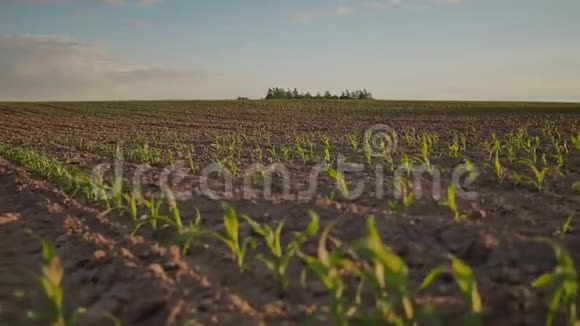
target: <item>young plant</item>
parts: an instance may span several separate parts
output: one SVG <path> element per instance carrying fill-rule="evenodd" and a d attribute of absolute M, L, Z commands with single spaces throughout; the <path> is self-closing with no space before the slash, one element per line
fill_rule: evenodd
<path fill-rule="evenodd" d="M 448 144 L 448 155 L 451 157 L 455 158 L 459 156 L 460 145 L 456 142 L 455 142 L 451 144 Z"/>
<path fill-rule="evenodd" d="M 306 241 L 309 237 L 314 235 L 318 232 L 319 226 L 319 217 L 314 212 L 310 212 L 310 222 L 305 230 L 295 233 L 293 238 L 284 248 L 281 239 L 281 235 L 284 225 L 284 221 L 280 222 L 274 230 L 266 224 L 262 224 L 252 220 L 249 216 L 243 215 L 242 218 L 248 222 L 255 233 L 261 235 L 264 241 L 270 250 L 271 256 L 259 255 L 256 258 L 263 262 L 268 269 L 275 274 L 281 292 L 285 293 L 288 287 L 287 269 L 291 260 L 297 253 L 301 244 Z"/>
<path fill-rule="evenodd" d="M 278 161 L 278 153 L 275 145 L 271 145 L 267 150 L 267 151 L 269 154 L 270 158 L 270 162 L 273 162 Z"/>
<path fill-rule="evenodd" d="M 330 140 L 328 137 L 324 137 L 323 139 L 324 151 L 324 156 L 325 162 L 330 163 L 331 159 L 331 149 Z"/>
<path fill-rule="evenodd" d="M 536 136 L 525 140 L 522 144 L 522 149 L 529 155 L 529 159 L 535 164 L 537 164 L 537 161 L 538 157 L 537 152 L 540 146 L 540 140 L 538 136 Z"/>
<path fill-rule="evenodd" d="M 447 190 L 447 197 L 443 202 L 442 200 L 441 205 L 447 207 L 453 212 L 455 221 L 461 221 L 467 218 L 467 215 L 462 212 L 458 205 L 456 201 L 456 192 L 455 185 L 451 182 L 448 187 Z"/>
<path fill-rule="evenodd" d="M 264 161 L 264 157 L 263 150 L 262 148 L 258 146 L 252 152 L 252 158 L 254 162 L 261 163 Z"/>
<path fill-rule="evenodd" d="M 500 151 L 502 146 L 500 141 L 497 137 L 495 133 L 492 134 L 492 138 L 493 139 L 484 141 L 482 145 L 484 149 L 487 153 L 489 157 L 489 160 L 492 160 L 494 153 L 496 153 Z"/>
<path fill-rule="evenodd" d="M 333 179 L 338 187 L 342 194 L 347 196 L 348 194 L 348 189 L 345 177 L 344 176 L 341 172 L 333 168 L 328 168 L 327 171 L 329 177 Z"/>
<path fill-rule="evenodd" d="M 347 134 L 346 137 L 350 145 L 353 152 L 357 152 L 360 146 L 358 137 L 356 133 L 349 133 L 351 134 Z"/>
<path fill-rule="evenodd" d="M 402 211 L 407 209 L 413 205 L 415 197 L 412 184 L 408 181 L 406 177 L 402 175 L 396 175 L 394 182 L 395 194 L 396 200 L 389 200 L 389 204 L 390 208 L 396 211 Z"/>
<path fill-rule="evenodd" d="M 482 325 L 482 301 L 477 286 L 475 275 L 472 269 L 465 263 L 459 259 L 451 256 L 451 266 L 444 265 L 431 270 L 421 284 L 420 289 L 423 289 L 427 287 L 439 276 L 443 274 L 452 274 L 463 297 L 464 302 L 470 311 L 465 321 L 465 325 Z"/>
<path fill-rule="evenodd" d="M 431 150 L 433 143 L 433 138 L 428 134 L 423 134 L 422 139 L 420 146 L 420 150 L 421 154 L 418 158 L 418 160 L 422 162 L 426 167 L 428 171 L 432 171 L 432 166 L 430 160 Z"/>
<path fill-rule="evenodd" d="M 283 158 L 286 162 L 290 161 L 291 157 L 291 148 L 287 146 L 282 146 L 281 149 L 282 156 Z"/>
<path fill-rule="evenodd" d="M 565 156 L 562 151 L 558 148 L 552 156 L 554 158 L 556 165 L 554 169 L 556 173 L 560 175 L 560 176 L 564 176 L 562 172 L 562 169 L 565 165 Z"/>
<path fill-rule="evenodd" d="M 330 224 L 323 229 L 318 245 L 317 253 L 317 257 L 301 254 L 302 258 L 308 270 L 312 271 L 320 280 L 325 287 L 330 293 L 331 299 L 330 308 L 334 321 L 334 325 L 343 326 L 348 326 L 348 319 L 345 301 L 343 297 L 344 293 L 345 285 L 341 275 L 341 268 L 342 254 L 338 250 L 328 251 L 326 243 L 333 225 L 334 224 Z"/>
<path fill-rule="evenodd" d="M 373 159 L 372 151 L 369 147 L 365 147 L 365 151 L 364 149 L 363 153 L 365 161 L 369 166 L 372 165 L 372 157 Z"/>
<path fill-rule="evenodd" d="M 125 202 L 125 205 L 123 206 L 123 210 L 129 212 L 132 219 L 135 223 L 138 220 L 139 216 L 138 217 L 139 196 L 137 195 L 133 192 L 129 193 L 131 194 L 123 194 L 122 196 Z"/>
<path fill-rule="evenodd" d="M 210 233 L 213 237 L 225 244 L 230 249 L 237 266 L 240 271 L 243 271 L 245 267 L 244 262 L 245 257 L 248 247 L 255 248 L 255 240 L 250 237 L 246 238 L 241 244 L 239 237 L 239 225 L 237 213 L 233 207 L 225 207 L 224 212 L 223 221 L 225 232 L 223 235 L 214 231 Z"/>
<path fill-rule="evenodd" d="M 192 150 L 188 147 L 187 148 L 187 158 L 189 167 L 192 174 L 193 175 L 195 175 L 199 169 L 193 158 Z"/>
<path fill-rule="evenodd" d="M 189 250 L 196 240 L 197 240 L 202 236 L 208 232 L 202 229 L 201 216 L 199 209 L 195 209 L 196 214 L 194 220 L 187 226 L 182 227 L 177 236 L 171 243 L 179 246 L 183 254 L 187 254 Z"/>
<path fill-rule="evenodd" d="M 503 182 L 506 176 L 506 169 L 503 167 L 499 158 L 499 151 L 495 151 L 495 158 L 493 162 L 494 172 L 500 183 L 504 183 Z"/>
<path fill-rule="evenodd" d="M 408 289 L 409 281 L 408 269 L 403 260 L 388 247 L 383 244 L 379 234 L 374 216 L 369 216 L 366 222 L 366 235 L 356 243 L 354 247 L 356 252 L 367 259 L 371 263 L 361 269 L 361 276 L 366 282 L 371 284 L 374 290 L 376 305 L 379 313 L 384 321 L 392 325 L 413 325 L 415 322 L 415 311 L 411 297 Z"/>
<path fill-rule="evenodd" d="M 404 152 L 401 152 L 400 157 L 399 167 L 404 171 L 406 172 L 407 176 L 409 176 L 412 171 L 412 168 L 413 162 L 410 158 L 408 154 Z"/>
<path fill-rule="evenodd" d="M 142 217 L 143 222 L 142 220 L 140 223 L 146 222 L 150 222 L 152 226 L 153 230 L 157 230 L 157 223 L 158 219 L 161 215 L 160 214 L 160 209 L 162 202 L 162 200 L 155 197 L 153 197 L 149 200 L 143 199 L 143 202 L 147 209 L 149 209 L 149 214 L 148 216 L 146 215 Z M 137 232 L 135 231 L 140 227 L 136 227 L 133 232 Z"/>
<path fill-rule="evenodd" d="M 306 150 L 304 148 L 301 143 L 297 142 L 296 142 L 295 146 L 296 152 L 300 157 L 304 164 L 306 164 L 308 160 L 308 154 Z"/>
<path fill-rule="evenodd" d="M 227 160 L 226 159 L 226 164 L 228 171 L 232 174 L 230 175 L 237 176 L 238 174 L 240 169 L 235 159 L 231 158 Z"/>
<path fill-rule="evenodd" d="M 544 181 L 546 176 L 550 169 L 549 167 L 544 167 L 541 169 L 537 168 L 535 164 L 532 160 L 528 159 L 522 159 L 517 162 L 529 168 L 533 175 L 533 178 L 526 175 L 522 175 L 514 171 L 514 179 L 519 180 L 526 181 L 535 187 L 539 191 L 543 190 L 544 186 Z"/>
<path fill-rule="evenodd" d="M 474 163 L 467 159 L 464 159 L 464 161 L 463 165 L 467 172 L 468 172 L 468 176 L 467 180 L 470 182 L 471 182 L 475 181 L 478 175 L 479 174 L 478 169 Z"/>
<path fill-rule="evenodd" d="M 575 150 L 580 150 L 580 131 L 579 129 L 576 133 L 576 135 L 572 134 L 570 138 L 571 142 L 574 146 L 577 149 Z"/>
<path fill-rule="evenodd" d="M 63 290 L 61 286 L 64 270 L 62 263 L 52 245 L 47 241 L 29 230 L 28 233 L 40 243 L 42 247 L 42 255 L 43 261 L 42 274 L 39 279 L 40 284 L 47 299 L 50 307 L 50 318 L 52 326 L 71 326 L 76 324 L 76 320 L 79 314 L 86 310 L 82 308 L 77 308 L 70 316 L 66 316 L 63 300 L 64 298 Z"/>
<path fill-rule="evenodd" d="M 453 137 L 453 142 L 449 144 L 448 145 L 448 155 L 455 158 L 460 156 L 460 150 L 466 148 L 466 143 L 467 141 L 465 135 L 460 135 L 454 132 Z"/>
<path fill-rule="evenodd" d="M 573 259 L 569 252 L 556 243 L 548 239 L 538 239 L 552 246 L 555 253 L 557 264 L 553 271 L 545 273 L 536 279 L 532 284 L 534 288 L 551 286 L 553 289 L 548 301 L 548 314 L 545 325 L 550 326 L 552 324 L 559 305 L 563 303 L 566 313 L 567 321 L 567 325 L 574 326 L 578 326 L 578 318 L 576 308 L 577 302 L 578 280 L 578 276 L 575 268 Z"/>
<path fill-rule="evenodd" d="M 572 222 L 575 217 L 576 212 L 573 212 L 566 220 L 559 230 L 558 230 L 553 234 L 556 236 L 564 237 L 572 228 Z"/>
<path fill-rule="evenodd" d="M 388 170 L 391 173 L 395 171 L 395 164 L 394 159 L 391 153 L 387 152 L 386 152 L 384 156 L 386 167 Z"/>

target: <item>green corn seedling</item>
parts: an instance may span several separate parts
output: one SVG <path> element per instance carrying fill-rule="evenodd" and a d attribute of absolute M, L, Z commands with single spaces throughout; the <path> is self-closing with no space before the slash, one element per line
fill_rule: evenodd
<path fill-rule="evenodd" d="M 573 212 L 565 221 L 563 225 L 561 226 L 559 230 L 558 230 L 553 234 L 556 236 L 564 237 L 572 228 L 572 222 L 575 217 L 575 213 L 577 212 Z"/>
<path fill-rule="evenodd" d="M 125 202 L 124 210 L 128 211 L 133 221 L 135 222 L 139 219 L 138 212 L 139 201 L 138 198 L 139 198 L 135 193 L 131 192 L 130 194 L 124 194 L 122 195 Z"/>
<path fill-rule="evenodd" d="M 459 153 L 462 148 L 465 149 L 466 147 L 466 137 L 463 135 L 459 135 L 455 132 L 453 135 L 453 141 L 452 143 L 447 145 L 448 151 L 448 155 L 455 158 L 460 156 L 460 153 Z"/>
<path fill-rule="evenodd" d="M 467 215 L 462 212 L 458 205 L 456 201 L 456 191 L 455 187 L 453 183 L 450 183 L 447 189 L 447 197 L 443 202 L 442 200 L 441 205 L 447 207 L 453 212 L 455 221 L 459 221 L 463 220 L 467 218 Z"/>
<path fill-rule="evenodd" d="M 405 154 L 407 153 L 401 152 L 400 157 L 399 167 L 404 170 L 407 174 L 407 176 L 411 173 L 412 169 L 412 161 L 409 156 L 409 155 Z"/>
<path fill-rule="evenodd" d="M 363 152 L 364 157 L 365 161 L 369 166 L 372 165 L 372 150 L 369 148 L 365 148 L 365 150 Z"/>
<path fill-rule="evenodd" d="M 506 169 L 503 167 L 501 162 L 499 158 L 499 151 L 495 151 L 495 158 L 493 162 L 494 172 L 500 183 L 504 183 L 503 182 L 506 176 Z"/>
<path fill-rule="evenodd" d="M 535 137 L 528 139 L 525 141 L 523 143 L 522 149 L 527 153 L 534 164 L 537 164 L 538 155 L 537 154 L 538 150 L 540 146 L 540 140 L 538 136 L 535 136 Z"/>
<path fill-rule="evenodd" d="M 428 135 L 424 134 L 422 138 L 421 147 L 420 146 L 421 155 L 419 159 L 426 167 L 430 172 L 432 169 L 431 163 L 430 161 L 431 149 L 433 142 L 432 138 Z"/>
<path fill-rule="evenodd" d="M 333 168 L 327 168 L 327 173 L 335 182 L 342 194 L 347 195 L 348 195 L 348 189 L 346 181 L 344 175 L 337 170 Z"/>
<path fill-rule="evenodd" d="M 278 160 L 278 153 L 275 145 L 271 145 L 267 150 L 267 152 L 269 153 L 271 160 L 269 161 L 273 162 Z"/>
<path fill-rule="evenodd" d="M 91 182 L 91 177 L 82 171 L 78 169 L 71 167 L 66 164 L 49 157 L 32 149 L 20 147 L 12 147 L 4 144 L 0 144 L 0 155 L 9 160 L 19 164 L 28 170 L 55 183 L 66 192 L 75 195 L 80 191 L 86 195 L 87 199 L 97 199 L 94 186 Z"/>
<path fill-rule="evenodd" d="M 471 182 L 475 181 L 476 178 L 478 174 L 477 169 L 477 168 L 474 163 L 467 159 L 464 159 L 464 161 L 463 165 L 468 173 L 468 180 Z"/>
<path fill-rule="evenodd" d="M 226 167 L 231 174 L 232 175 L 237 177 L 240 169 L 237 163 L 234 159 L 230 159 L 226 161 Z"/>
<path fill-rule="evenodd" d="M 369 216 L 366 222 L 366 235 L 356 243 L 354 247 L 357 252 L 367 259 L 371 263 L 361 272 L 361 277 L 373 286 L 377 308 L 381 316 L 388 324 L 397 325 L 413 325 L 415 322 L 415 309 L 408 290 L 409 279 L 408 270 L 403 260 L 388 247 L 383 244 L 379 234 L 374 216 Z"/>
<path fill-rule="evenodd" d="M 323 140 L 324 150 L 324 158 L 327 163 L 330 163 L 331 159 L 331 152 L 330 139 L 327 137 L 326 136 Z"/>
<path fill-rule="evenodd" d="M 464 301 L 469 310 L 469 313 L 464 323 L 466 325 L 482 325 L 482 301 L 479 293 L 475 276 L 472 269 L 465 263 L 459 259 L 451 256 L 451 266 L 444 265 L 431 270 L 421 284 L 420 289 L 423 289 L 427 287 L 440 275 L 446 273 L 453 275 L 461 293 Z"/>
<path fill-rule="evenodd" d="M 358 151 L 360 146 L 357 134 L 355 133 L 349 133 L 351 134 L 347 134 L 346 137 L 354 153 Z"/>
<path fill-rule="evenodd" d="M 259 234 L 263 239 L 270 251 L 271 256 L 259 255 L 256 258 L 264 263 L 267 268 L 275 274 L 281 292 L 285 293 L 289 284 L 287 276 L 287 270 L 291 260 L 297 253 L 301 244 L 309 238 L 318 232 L 319 226 L 319 217 L 314 212 L 310 212 L 311 221 L 303 232 L 296 232 L 292 240 L 283 248 L 281 235 L 284 225 L 284 221 L 280 222 L 274 230 L 266 224 L 262 224 L 252 220 L 249 216 L 243 215 L 242 218 L 246 220 L 250 225 L 255 233 Z"/>
<path fill-rule="evenodd" d="M 548 314 L 545 325 L 549 326 L 552 325 L 554 319 L 559 305 L 563 304 L 565 309 L 567 320 L 567 326 L 578 326 L 578 318 L 576 308 L 577 303 L 578 277 L 572 256 L 561 246 L 549 239 L 537 239 L 552 246 L 555 253 L 557 264 L 552 272 L 548 272 L 538 277 L 532 284 L 534 288 L 551 286 L 553 289 L 548 301 Z"/>
<path fill-rule="evenodd" d="M 484 149 L 487 153 L 489 157 L 489 161 L 493 159 L 494 152 L 495 153 L 500 151 L 502 146 L 500 141 L 497 137 L 495 133 L 492 134 L 492 138 L 490 141 L 486 140 L 482 145 Z"/>
<path fill-rule="evenodd" d="M 565 156 L 563 152 L 558 148 L 554 154 L 552 154 L 552 156 L 554 159 L 556 164 L 555 168 L 556 174 L 557 172 L 560 176 L 564 176 L 562 172 L 562 168 L 564 168 L 565 164 Z"/>
<path fill-rule="evenodd" d="M 64 295 L 61 285 L 64 272 L 61 259 L 57 255 L 52 245 L 47 241 L 28 229 L 28 233 L 40 243 L 42 248 L 42 257 L 43 259 L 42 274 L 39 279 L 40 284 L 43 290 L 44 294 L 48 300 L 50 308 L 50 322 L 52 326 L 72 326 L 76 324 L 76 320 L 79 314 L 86 311 L 82 308 L 77 308 L 70 316 L 66 316 L 63 299 Z"/>
<path fill-rule="evenodd" d="M 448 145 L 448 155 L 451 157 L 455 158 L 459 156 L 460 145 L 456 142 L 453 143 Z"/>
<path fill-rule="evenodd" d="M 193 176 L 194 175 L 198 172 L 199 168 L 195 162 L 193 158 L 192 150 L 188 147 L 187 148 L 187 161 L 191 172 Z"/>
<path fill-rule="evenodd" d="M 515 148 L 513 144 L 508 142 L 507 142 L 504 148 L 505 148 L 507 156 L 508 161 L 511 162 L 512 162 L 516 159 L 515 154 Z"/>
<path fill-rule="evenodd" d="M 296 151 L 305 165 L 308 160 L 308 155 L 306 151 L 299 142 L 295 145 Z"/>
<path fill-rule="evenodd" d="M 255 240 L 250 237 L 246 238 L 241 244 L 239 237 L 239 224 L 237 214 L 234 208 L 230 207 L 225 207 L 224 212 L 223 221 L 225 229 L 225 233 L 223 235 L 214 231 L 210 233 L 213 237 L 225 244 L 230 250 L 233 256 L 237 266 L 240 271 L 243 271 L 245 267 L 244 261 L 248 247 L 255 248 Z"/>
<path fill-rule="evenodd" d="M 396 211 L 402 211 L 407 209 L 413 205 L 415 199 L 415 195 L 413 190 L 412 185 L 405 177 L 401 175 L 396 175 L 394 182 L 395 191 L 400 199 L 396 200 L 389 200 L 389 204 L 390 208 Z"/>
<path fill-rule="evenodd" d="M 194 242 L 209 232 L 202 229 L 202 224 L 200 211 L 196 207 L 195 212 L 195 216 L 192 222 L 188 226 L 182 227 L 178 234 L 176 238 L 171 241 L 171 244 L 177 245 L 180 247 L 183 254 L 187 254 Z"/>
<path fill-rule="evenodd" d="M 291 157 L 291 148 L 287 146 L 282 146 L 281 149 L 282 156 L 286 162 L 290 161 Z"/>
<path fill-rule="evenodd" d="M 142 199 L 144 205 L 149 211 L 149 215 L 143 215 L 138 222 L 132 232 L 133 236 L 138 230 L 140 228 L 145 225 L 150 223 L 153 229 L 153 230 L 157 230 L 157 223 L 160 218 L 160 209 L 162 202 L 160 199 L 154 197 L 149 200 L 145 199 Z"/>
<path fill-rule="evenodd" d="M 521 175 L 514 171 L 514 177 L 518 180 L 527 181 L 532 185 L 539 191 L 543 190 L 544 186 L 544 181 L 546 176 L 550 169 L 549 167 L 544 167 L 541 169 L 537 168 L 535 164 L 532 160 L 528 159 L 522 159 L 517 162 L 529 168 L 532 173 L 533 178 L 526 175 Z"/>
<path fill-rule="evenodd" d="M 256 147 L 252 153 L 252 159 L 255 161 L 253 162 L 261 163 L 264 161 L 264 157 L 263 150 L 261 147 Z"/>
<path fill-rule="evenodd" d="M 341 266 L 342 254 L 336 250 L 329 252 L 326 245 L 329 234 L 334 224 L 330 224 L 323 229 L 318 245 L 317 257 L 306 255 L 301 255 L 307 269 L 313 272 L 320 280 L 325 287 L 330 293 L 331 299 L 330 306 L 334 321 L 334 325 L 343 326 L 348 326 L 348 320 L 347 311 L 344 298 L 343 298 L 345 286 L 344 282 L 341 276 Z"/>
<path fill-rule="evenodd" d="M 576 135 L 571 135 L 570 140 L 572 144 L 577 149 L 575 150 L 580 150 L 580 130 L 578 131 L 577 131 Z"/>
<path fill-rule="evenodd" d="M 383 157 L 385 160 L 386 166 L 389 172 L 394 172 L 395 168 L 395 164 L 394 159 L 392 155 L 389 151 L 385 151 L 383 155 Z"/>

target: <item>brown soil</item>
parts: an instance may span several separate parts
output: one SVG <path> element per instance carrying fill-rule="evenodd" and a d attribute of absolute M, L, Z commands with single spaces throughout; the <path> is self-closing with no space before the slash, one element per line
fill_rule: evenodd
<path fill-rule="evenodd" d="M 107 313 L 119 318 L 123 325 L 223 325 L 293 325 L 305 320 L 309 313 L 329 301 L 320 283 L 310 276 L 304 289 L 298 281 L 302 266 L 296 261 L 291 267 L 292 279 L 288 295 L 280 296 L 270 273 L 249 255 L 250 267 L 240 275 L 223 245 L 209 239 L 200 240 L 188 255 L 182 255 L 176 247 L 163 246 L 173 234 L 165 229 L 155 232 L 144 230 L 135 237 L 129 236 L 130 226 L 127 218 L 113 213 L 102 217 L 102 208 L 75 200 L 6 160 L 0 160 L 0 303 L 0 324 L 46 324 L 22 321 L 29 310 L 42 315 L 47 309 L 36 279 L 40 271 L 40 245 L 25 232 L 30 229 L 52 241 L 65 265 L 64 292 L 67 307 L 85 307 L 88 311 L 80 317 L 80 325 L 108 325 Z M 376 214 L 382 238 L 408 263 L 414 292 L 430 269 L 444 262 L 449 252 L 467 262 L 475 271 L 483 299 L 485 325 L 543 325 L 546 312 L 546 291 L 530 288 L 531 280 L 554 267 L 554 254 L 548 246 L 530 240 L 535 236 L 552 236 L 570 213 L 580 207 L 580 197 L 571 190 L 571 183 L 580 180 L 580 153 L 574 152 L 569 158 L 564 178 L 549 176 L 549 190 L 538 192 L 523 186 L 498 185 L 491 173 L 485 173 L 474 186 L 480 194 L 476 201 L 461 203 L 470 217 L 463 223 L 454 222 L 448 211 L 429 198 L 422 200 L 405 213 L 391 212 L 386 201 L 365 196 L 354 202 L 342 199 L 330 200 L 327 196 L 334 183 L 328 178 L 322 178 L 320 195 L 307 201 L 262 200 L 229 200 L 239 213 L 273 224 L 287 217 L 286 236 L 305 227 L 309 208 L 319 213 L 323 225 L 338 221 L 331 235 L 335 243 L 348 243 L 363 235 L 365 217 Z M 342 114 L 313 121 L 309 112 L 300 118 L 284 114 L 275 118 L 262 116 L 250 108 L 240 108 L 239 118 L 233 120 L 229 113 L 200 106 L 198 113 L 182 116 L 179 110 L 167 107 L 167 122 L 139 107 L 146 104 L 119 104 L 118 112 L 132 110 L 133 115 L 121 116 L 115 122 L 96 111 L 80 113 L 78 108 L 67 109 L 71 104 L 59 104 L 35 109 L 17 110 L 5 103 L 0 109 L 0 118 L 9 123 L 0 126 L 0 136 L 4 143 L 34 146 L 70 163 L 89 169 L 96 163 L 109 161 L 100 145 L 86 149 L 66 143 L 71 139 L 84 138 L 90 144 L 115 143 L 116 139 L 143 136 L 140 130 L 148 127 L 152 135 L 181 131 L 187 142 L 208 145 L 219 131 L 264 130 L 274 133 L 273 143 L 285 141 L 279 130 L 323 132 L 341 136 L 350 128 L 362 128 L 374 123 L 387 122 L 396 129 L 411 125 L 418 129 L 443 132 L 442 138 L 447 139 L 446 126 L 457 125 L 457 129 L 472 133 L 474 143 L 485 139 L 491 130 L 505 133 L 519 126 L 536 127 L 539 119 L 552 121 L 566 127 L 577 126 L 580 114 L 552 114 L 512 113 L 506 114 L 419 114 L 363 115 L 347 127 L 352 116 Z M 429 288 L 414 295 L 418 303 L 433 303 L 447 315 L 449 323 L 457 323 L 465 308 L 451 279 L 443 278 Z M 196 179 L 181 186 L 194 192 L 193 199 L 179 203 L 182 216 L 193 217 L 195 208 L 200 209 L 205 228 L 217 230 L 221 228 L 222 202 L 211 200 L 196 192 Z M 573 254 L 576 264 L 580 267 L 580 228 L 576 227 L 559 241 Z M 308 167 L 293 166 L 298 181 L 307 179 Z M 437 158 L 437 165 L 452 167 L 460 162 L 449 158 Z M 304 251 L 314 253 L 317 238 L 305 244 Z M 154 184 L 159 175 L 160 166 L 151 173 L 150 183 Z M 242 224 L 242 234 L 249 235 L 248 225 Z M 473 152 L 474 161 L 485 155 Z M 173 131 L 163 125 L 170 120 Z M 132 162 L 126 169 L 133 169 L 138 162 Z M 257 252 L 265 252 L 261 244 Z"/>

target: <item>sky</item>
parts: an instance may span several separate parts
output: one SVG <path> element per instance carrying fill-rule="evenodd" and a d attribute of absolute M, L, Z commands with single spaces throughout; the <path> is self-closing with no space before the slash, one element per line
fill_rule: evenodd
<path fill-rule="evenodd" d="M 296 88 L 314 93 L 330 90 L 336 94 L 345 89 L 369 89 L 379 99 L 580 101 L 580 0 L 187 0 L 0 0 L 0 100 L 78 100 L 227 99 L 241 97 L 262 98 L 269 87 Z"/>

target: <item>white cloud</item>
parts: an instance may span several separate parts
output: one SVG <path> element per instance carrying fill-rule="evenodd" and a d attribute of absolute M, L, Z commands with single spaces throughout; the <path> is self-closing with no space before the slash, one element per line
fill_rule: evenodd
<path fill-rule="evenodd" d="M 197 98 L 219 97 L 219 88 L 226 80 L 219 74 L 187 69 L 141 65 L 124 62 L 114 57 L 97 45 L 62 36 L 23 34 L 12 35 L 0 34 L 0 100 L 102 99 Z"/>
<path fill-rule="evenodd" d="M 293 22 L 297 22 L 302 23 L 314 20 L 314 19 L 326 17 L 343 17 L 352 14 L 353 10 L 351 7 L 344 5 L 340 5 L 330 8 L 307 11 L 296 14 L 290 15 L 289 19 Z"/>

